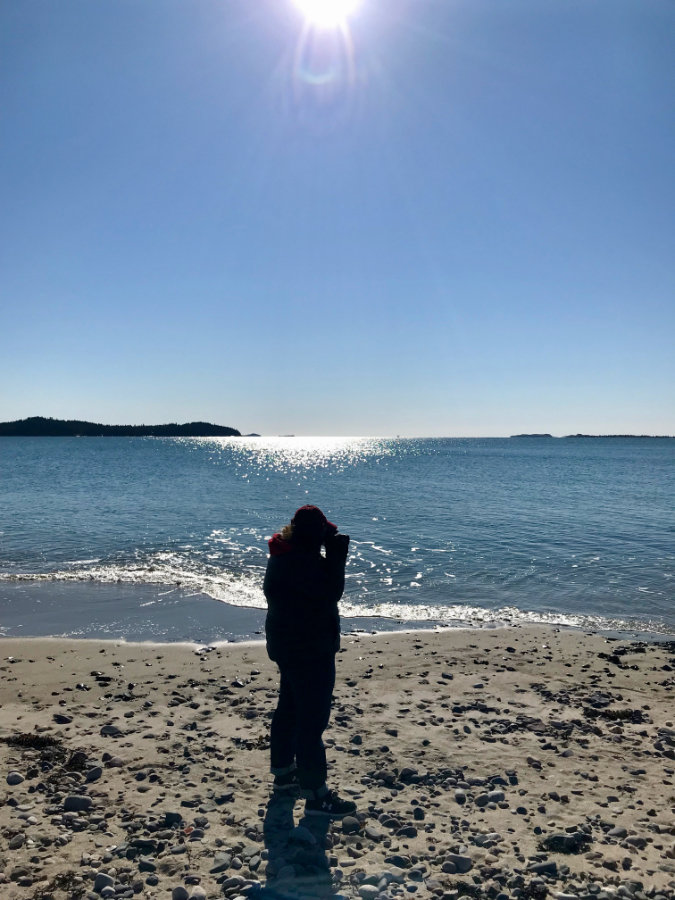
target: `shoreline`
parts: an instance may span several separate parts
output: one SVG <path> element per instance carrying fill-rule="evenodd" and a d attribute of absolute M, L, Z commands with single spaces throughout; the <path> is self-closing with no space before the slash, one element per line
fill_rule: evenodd
<path fill-rule="evenodd" d="M 377 900 L 408 896 L 454 900 L 462 896 L 497 898 L 672 898 L 675 894 L 675 714 L 675 646 L 618 640 L 559 627 L 518 625 L 511 628 L 370 633 L 344 632 L 331 722 L 325 736 L 332 784 L 358 803 L 355 822 L 325 824 L 302 816 L 302 801 L 281 803 L 269 791 L 267 736 L 277 688 L 277 672 L 260 641 L 226 643 L 207 651 L 192 645 L 49 638 L 0 638 L 0 893 L 9 900 L 31 900 L 38 890 L 56 900 L 67 900 L 111 884 L 119 896 L 160 897 L 226 897 L 370 898 Z"/>
<path fill-rule="evenodd" d="M 235 604 L 186 588 L 161 584 L 42 580 L 38 581 L 0 581 L 0 637 L 47 637 L 118 641 L 207 645 L 264 640 L 265 608 Z M 593 621 L 578 623 L 553 620 L 536 621 L 537 612 L 529 620 L 526 613 L 499 616 L 485 621 L 485 609 L 476 609 L 473 621 L 466 607 L 467 614 L 452 621 L 440 619 L 407 619 L 403 617 L 379 615 L 341 615 L 344 632 L 358 630 L 386 633 L 410 631 L 479 631 L 520 627 L 552 627 L 593 633 L 622 640 L 641 640 L 663 644 L 675 640 L 675 625 L 663 624 L 661 632 L 644 629 L 638 621 L 634 627 L 614 627 L 610 620 L 606 620 L 606 627 Z M 33 634 L 26 634 L 26 627 L 32 628 Z"/>

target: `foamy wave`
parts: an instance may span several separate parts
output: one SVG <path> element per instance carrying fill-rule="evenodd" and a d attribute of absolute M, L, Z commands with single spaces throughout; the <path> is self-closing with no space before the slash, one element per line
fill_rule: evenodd
<path fill-rule="evenodd" d="M 152 584 L 178 588 L 188 593 L 207 595 L 215 600 L 239 607 L 266 609 L 266 603 L 262 590 L 263 566 L 248 566 L 245 572 L 228 571 L 219 567 L 192 563 L 178 553 L 160 552 L 145 560 L 122 565 L 112 564 L 37 573 L 0 573 L 0 582 L 91 582 L 105 584 Z M 401 624 L 422 622 L 449 627 L 501 627 L 517 624 L 538 624 L 582 628 L 593 631 L 650 633 L 656 635 L 672 635 L 674 630 L 661 621 L 635 618 L 623 619 L 591 615 L 580 615 L 524 610 L 514 606 L 493 609 L 465 604 L 432 604 L 374 600 L 370 593 L 350 597 L 340 603 L 340 614 L 346 618 L 357 617 L 389 619 Z"/>
<path fill-rule="evenodd" d="M 0 582 L 92 582 L 104 584 L 148 584 L 165 585 L 194 593 L 203 593 L 215 599 L 236 606 L 262 608 L 266 606 L 261 587 L 262 576 L 251 573 L 239 573 L 205 565 L 191 565 L 179 554 L 164 552 L 155 554 L 146 560 L 122 564 L 104 564 L 81 568 L 72 568 L 50 572 L 30 573 L 0 573 Z"/>
<path fill-rule="evenodd" d="M 423 622 L 458 627 L 503 627 L 516 624 L 525 625 L 537 624 L 581 628 L 594 631 L 623 632 L 636 632 L 668 635 L 674 632 L 661 621 L 610 618 L 594 615 L 574 615 L 559 613 L 546 613 L 520 609 L 516 607 L 506 607 L 492 609 L 461 604 L 443 605 L 391 603 L 359 604 L 346 602 L 341 604 L 341 611 L 344 616 L 353 617 L 393 618 L 401 622 Z"/>

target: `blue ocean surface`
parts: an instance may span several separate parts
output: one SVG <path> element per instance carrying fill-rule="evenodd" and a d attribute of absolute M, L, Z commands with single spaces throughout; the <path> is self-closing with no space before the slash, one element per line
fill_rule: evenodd
<path fill-rule="evenodd" d="M 498 625 L 504 623 L 557 623 L 597 630 L 675 634 L 675 491 L 672 480 L 675 440 L 615 438 L 411 439 L 349 438 L 72 438 L 0 438 L 0 632 L 5 633 L 124 637 L 131 640 L 215 640 L 260 626 L 265 603 L 261 588 L 267 554 L 266 540 L 304 503 L 315 503 L 352 538 L 341 614 L 415 625 Z M 234 625 L 246 608 L 257 611 L 246 627 Z"/>

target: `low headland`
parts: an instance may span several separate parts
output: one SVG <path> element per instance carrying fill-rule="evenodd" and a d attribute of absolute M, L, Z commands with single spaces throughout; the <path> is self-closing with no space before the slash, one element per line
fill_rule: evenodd
<path fill-rule="evenodd" d="M 0 895 L 7 900 L 127 897 L 211 900 L 218 898 L 341 898 L 375 900 L 409 897 L 444 900 L 671 900 L 675 895 L 675 704 L 675 644 L 649 644 L 552 627 L 343 635 L 332 720 L 326 734 L 331 784 L 357 802 L 357 815 L 335 823 L 303 815 L 303 801 L 271 794 L 268 771 L 268 737 L 279 677 L 261 642 L 206 647 L 36 638 L 0 639 Z"/>
<path fill-rule="evenodd" d="M 101 436 L 162 437 L 241 436 L 240 431 L 231 427 L 202 422 L 193 422 L 182 424 L 173 423 L 158 425 L 109 425 L 77 420 L 62 420 L 37 416 L 10 422 L 0 423 L 0 436 L 60 436 L 97 437 Z"/>

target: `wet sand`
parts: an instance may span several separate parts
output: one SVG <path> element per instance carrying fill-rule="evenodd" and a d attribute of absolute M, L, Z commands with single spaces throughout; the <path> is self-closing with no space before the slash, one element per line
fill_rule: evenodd
<path fill-rule="evenodd" d="M 303 816 L 303 801 L 272 796 L 268 772 L 268 728 L 276 697 L 277 673 L 260 643 L 223 645 L 203 653 L 190 646 L 45 639 L 0 639 L 0 894 L 1 898 L 153 897 L 160 898 L 271 897 L 486 897 L 494 900 L 675 898 L 675 647 L 671 644 L 642 644 L 550 628 L 516 628 L 343 636 L 332 722 L 326 734 L 331 784 L 358 803 L 358 816 L 339 823 Z"/>

